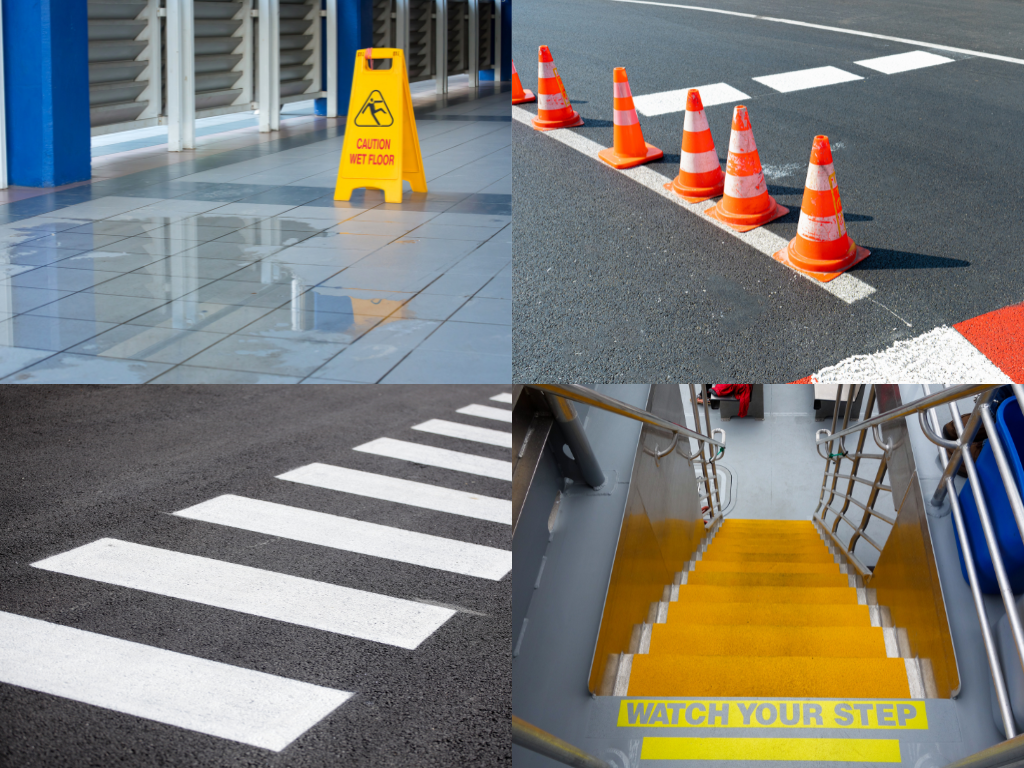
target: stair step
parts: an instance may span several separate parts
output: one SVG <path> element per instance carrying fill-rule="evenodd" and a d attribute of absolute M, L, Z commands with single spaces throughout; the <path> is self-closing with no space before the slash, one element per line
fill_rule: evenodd
<path fill-rule="evenodd" d="M 794 553 L 767 552 L 763 551 L 743 552 L 730 549 L 716 549 L 713 544 L 702 556 L 702 561 L 775 562 L 828 563 L 835 563 L 834 557 L 823 547 L 818 551 L 810 550 L 806 552 Z"/>
<path fill-rule="evenodd" d="M 710 546 L 709 550 L 722 550 L 756 552 L 789 553 L 821 552 L 827 554 L 827 549 L 824 543 L 819 540 L 814 542 L 792 542 L 787 540 L 766 538 L 762 540 L 753 539 L 731 540 L 720 540 L 716 537 Z"/>
<path fill-rule="evenodd" d="M 690 626 L 709 625 L 737 626 L 762 625 L 797 627 L 871 627 L 870 613 L 867 606 L 852 604 L 819 604 L 815 605 L 797 604 L 785 604 L 773 601 L 758 603 L 734 603 L 726 604 L 669 602 L 668 607 L 667 627 L 677 622 Z"/>
<path fill-rule="evenodd" d="M 857 591 L 848 587 L 775 587 L 688 585 L 679 590 L 679 603 L 704 603 L 739 604 L 752 602 L 806 604 L 857 604 Z"/>
<path fill-rule="evenodd" d="M 800 528 L 815 529 L 813 522 L 809 520 L 790 521 L 781 520 L 742 519 L 730 518 L 723 521 L 722 528 L 727 529 L 752 528 L 765 529 L 795 530 Z"/>
<path fill-rule="evenodd" d="M 773 543 L 797 544 L 809 547 L 815 546 L 820 547 L 824 546 L 824 542 L 817 535 L 781 535 L 777 536 L 753 534 L 725 533 L 719 533 L 713 538 L 714 545 L 725 544 L 759 545 Z"/>
<path fill-rule="evenodd" d="M 649 649 L 650 656 L 671 655 L 765 657 L 773 656 L 887 658 L 883 629 L 870 627 L 797 627 L 754 625 L 740 626 L 730 625 L 712 626 L 704 625 L 694 626 L 678 620 L 675 624 L 654 624 Z"/>
<path fill-rule="evenodd" d="M 768 573 L 746 572 L 711 572 L 698 570 L 688 574 L 687 583 L 683 590 L 698 585 L 723 586 L 778 587 L 826 587 L 849 588 L 849 576 L 839 573 L 826 574 L 812 573 Z"/>
<path fill-rule="evenodd" d="M 772 562 L 721 561 L 715 560 L 701 560 L 696 563 L 695 572 L 761 573 L 793 573 L 836 574 L 840 573 L 838 564 L 832 561 L 816 563 Z"/>
<path fill-rule="evenodd" d="M 633 656 L 628 691 L 629 696 L 786 697 L 855 698 L 911 698 L 904 659 L 889 659 L 797 657 L 730 657 L 638 654 Z"/>

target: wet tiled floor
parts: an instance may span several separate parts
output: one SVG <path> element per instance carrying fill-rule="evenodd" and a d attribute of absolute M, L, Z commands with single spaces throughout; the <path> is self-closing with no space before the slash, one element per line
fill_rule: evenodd
<path fill-rule="evenodd" d="M 417 121 L 430 191 L 426 195 L 406 192 L 403 204 L 386 204 L 378 191 L 358 191 L 351 202 L 334 202 L 333 190 L 342 140 L 340 122 L 321 119 L 307 131 L 271 142 L 255 133 L 250 147 L 234 140 L 232 149 L 0 206 L 0 380 L 4 383 L 255 383 L 380 382 L 411 383 L 508 382 L 511 374 L 510 94 L 481 91 L 417 109 Z"/>

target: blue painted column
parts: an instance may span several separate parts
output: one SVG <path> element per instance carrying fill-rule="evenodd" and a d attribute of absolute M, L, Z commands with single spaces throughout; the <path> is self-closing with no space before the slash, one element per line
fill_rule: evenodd
<path fill-rule="evenodd" d="M 356 51 L 372 46 L 373 20 L 373 0 L 337 0 L 338 69 L 337 78 L 339 117 L 347 114 L 352 82 Z M 326 99 L 316 99 L 315 104 L 315 112 L 319 115 L 326 115 Z"/>
<path fill-rule="evenodd" d="M 501 4 L 501 32 L 502 36 L 501 45 L 501 58 L 500 67 L 501 71 L 500 80 L 504 82 L 511 82 L 512 50 L 511 42 L 512 34 L 512 23 L 511 0 L 499 0 Z"/>
<path fill-rule="evenodd" d="M 87 3 L 82 0 L 16 0 L 3 3 L 4 66 L 6 84 L 6 122 L 9 182 L 14 185 L 49 187 L 87 180 L 91 178 L 91 153 L 89 104 Z"/>

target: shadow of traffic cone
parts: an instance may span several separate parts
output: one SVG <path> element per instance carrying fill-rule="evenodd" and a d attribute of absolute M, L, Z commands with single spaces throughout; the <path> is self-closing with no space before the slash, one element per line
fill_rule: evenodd
<path fill-rule="evenodd" d="M 694 203 L 722 195 L 725 182 L 725 177 L 717 154 L 699 93 L 698 89 L 690 89 L 687 94 L 687 99 L 680 158 L 680 171 L 676 178 L 664 186 L 683 197 L 687 202 Z"/>
<path fill-rule="evenodd" d="M 532 91 L 524 89 L 522 85 L 513 60 L 512 65 L 512 104 L 518 104 L 532 102 L 536 101 L 536 97 Z"/>
<path fill-rule="evenodd" d="M 823 282 L 828 282 L 867 257 L 871 251 L 856 245 L 847 232 L 828 137 L 819 135 L 814 138 L 796 237 L 783 249 L 773 254 L 773 258 L 799 272 Z"/>
<path fill-rule="evenodd" d="M 573 110 L 555 66 L 548 46 L 543 45 L 539 47 L 538 66 L 538 113 L 532 122 L 534 129 L 543 131 L 584 125 L 579 113 Z"/>
<path fill-rule="evenodd" d="M 613 167 L 619 169 L 633 167 L 662 158 L 663 151 L 645 142 L 633 102 L 625 68 L 619 67 L 613 70 L 613 86 L 614 90 L 613 107 L 614 138 L 613 147 L 602 150 L 598 153 L 599 158 Z"/>
<path fill-rule="evenodd" d="M 733 120 L 723 199 L 716 205 L 706 210 L 706 214 L 741 232 L 749 231 L 787 214 L 789 209 L 778 204 L 768 193 L 746 106 L 741 105 L 734 108 Z"/>

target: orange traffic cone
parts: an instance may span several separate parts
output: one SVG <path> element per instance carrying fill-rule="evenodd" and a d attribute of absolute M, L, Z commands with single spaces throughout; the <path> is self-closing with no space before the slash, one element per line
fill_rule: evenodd
<path fill-rule="evenodd" d="M 676 178 L 664 186 L 683 197 L 687 202 L 694 203 L 722 195 L 725 182 L 725 177 L 723 173 L 698 90 L 690 89 L 687 94 L 687 100 L 680 158 L 680 171 Z"/>
<path fill-rule="evenodd" d="M 613 147 L 601 150 L 598 154 L 601 159 L 613 167 L 619 169 L 632 167 L 659 159 L 664 155 L 663 151 L 645 142 L 633 102 L 625 68 L 620 67 L 613 69 L 613 86 L 614 90 L 613 107 L 614 139 Z"/>
<path fill-rule="evenodd" d="M 734 108 L 733 120 L 723 199 L 716 206 L 706 209 L 706 214 L 741 232 L 749 231 L 787 214 L 789 209 L 780 205 L 768 194 L 746 107 L 741 105 Z"/>
<path fill-rule="evenodd" d="M 524 89 L 522 85 L 513 60 L 512 65 L 512 104 L 518 104 L 536 101 L 536 97 L 532 91 Z"/>
<path fill-rule="evenodd" d="M 797 271 L 823 282 L 828 282 L 867 257 L 871 251 L 856 245 L 847 232 L 828 137 L 819 135 L 814 138 L 797 232 L 786 248 L 773 254 L 773 258 Z"/>
<path fill-rule="evenodd" d="M 539 49 L 538 82 L 538 113 L 532 122 L 535 129 L 543 131 L 584 125 L 579 113 L 573 110 L 555 66 L 548 46 L 542 45 Z"/>

